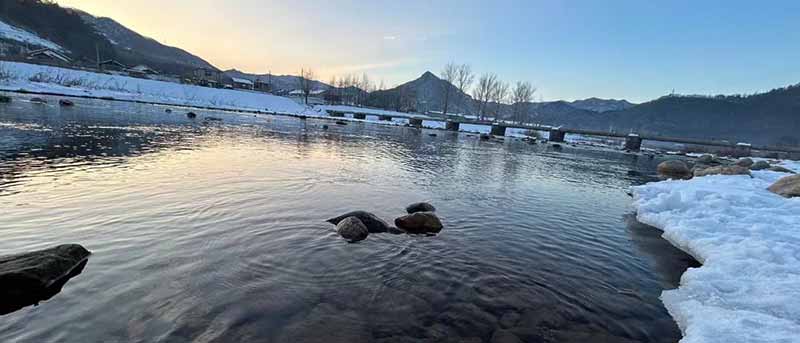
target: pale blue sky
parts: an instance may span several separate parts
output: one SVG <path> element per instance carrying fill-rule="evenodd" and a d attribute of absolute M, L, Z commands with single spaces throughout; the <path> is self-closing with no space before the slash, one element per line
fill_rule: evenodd
<path fill-rule="evenodd" d="M 333 1 L 191 0 L 157 1 L 61 0 L 60 4 L 84 9 L 96 15 L 109 16 L 139 32 L 197 54 L 222 68 L 236 68 L 251 72 L 295 73 L 302 67 L 312 67 L 323 80 L 346 73 L 368 73 L 374 81 L 383 79 L 388 87 L 417 77 L 427 70 L 438 73 L 447 61 L 471 64 L 476 73 L 491 71 L 508 81 L 527 80 L 536 85 L 543 100 L 587 98 L 593 96 L 645 101 L 671 92 L 704 94 L 757 92 L 800 82 L 800 1 L 688 1 L 588 1 Z"/>

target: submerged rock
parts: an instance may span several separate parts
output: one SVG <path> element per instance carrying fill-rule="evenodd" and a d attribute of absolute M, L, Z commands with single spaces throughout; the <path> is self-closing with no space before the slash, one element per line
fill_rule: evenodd
<path fill-rule="evenodd" d="M 337 233 L 347 240 L 351 242 L 355 242 L 360 241 L 366 239 L 369 233 L 367 228 L 358 218 L 354 217 L 347 217 L 339 222 L 336 226 Z"/>
<path fill-rule="evenodd" d="M 710 167 L 702 169 L 698 169 L 694 170 L 694 176 L 699 177 L 711 175 L 746 175 L 751 176 L 750 171 L 748 168 L 736 165 L 732 165 L 728 166 L 720 166 Z"/>
<path fill-rule="evenodd" d="M 410 213 L 421 212 L 435 212 L 436 210 L 434 206 L 429 203 L 425 202 L 417 202 L 419 203 L 414 203 L 407 206 L 406 209 L 407 213 L 412 214 Z"/>
<path fill-rule="evenodd" d="M 485 133 L 481 133 L 480 135 L 480 139 L 484 140 L 488 140 L 492 138 L 491 137 L 489 134 Z"/>
<path fill-rule="evenodd" d="M 523 341 L 513 333 L 509 331 L 500 329 L 501 330 L 497 330 L 493 333 L 490 343 L 523 343 Z"/>
<path fill-rule="evenodd" d="M 12 98 L 8 96 L 2 95 L 0 95 L 0 103 L 10 103 L 12 100 Z"/>
<path fill-rule="evenodd" d="M 49 298 L 58 293 L 63 285 L 69 278 L 80 273 L 90 253 L 82 246 L 75 244 L 66 244 L 47 249 L 25 253 L 0 257 L 0 314 L 8 313 Z"/>
<path fill-rule="evenodd" d="M 165 108 L 165 113 L 172 113 L 172 110 L 168 108 L 166 110 Z"/>
<path fill-rule="evenodd" d="M 41 104 L 45 104 L 48 102 L 45 99 L 37 97 L 33 97 L 35 98 L 31 98 L 30 101 L 32 103 Z"/>
<path fill-rule="evenodd" d="M 438 217 L 432 212 L 416 212 L 395 219 L 395 225 L 399 228 L 409 233 L 415 234 L 418 233 L 437 233 L 442 230 L 443 226 Z"/>
<path fill-rule="evenodd" d="M 772 185 L 768 187 L 769 191 L 787 198 L 800 197 L 800 175 L 792 175 L 781 178 Z"/>
<path fill-rule="evenodd" d="M 59 105 L 62 106 L 67 107 L 74 106 L 74 103 L 70 100 L 66 99 L 62 99 L 60 100 L 59 101 Z"/>
<path fill-rule="evenodd" d="M 657 166 L 657 170 L 658 174 L 666 177 L 678 179 L 682 179 L 691 178 L 691 171 L 685 162 L 678 160 L 668 160 L 662 162 Z"/>
<path fill-rule="evenodd" d="M 362 211 L 352 211 L 337 217 L 331 218 L 325 221 L 337 225 L 346 218 L 350 217 L 354 217 L 360 220 L 367 228 L 369 233 L 376 233 L 385 232 L 389 231 L 389 225 L 384 221 L 370 212 Z"/>
<path fill-rule="evenodd" d="M 342 125 L 344 126 L 348 125 L 348 123 L 344 121 L 337 121 L 334 123 L 338 125 Z"/>
<path fill-rule="evenodd" d="M 189 112 L 186 114 L 187 118 L 192 119 L 196 118 L 198 116 L 193 112 Z"/>
<path fill-rule="evenodd" d="M 742 158 L 736 161 L 735 164 L 736 165 L 749 168 L 751 166 L 755 163 L 754 162 L 751 158 L 744 157 L 746 158 Z"/>
<path fill-rule="evenodd" d="M 766 161 L 761 160 L 756 162 L 752 165 L 750 167 L 751 170 L 762 170 L 770 168 L 770 164 Z"/>

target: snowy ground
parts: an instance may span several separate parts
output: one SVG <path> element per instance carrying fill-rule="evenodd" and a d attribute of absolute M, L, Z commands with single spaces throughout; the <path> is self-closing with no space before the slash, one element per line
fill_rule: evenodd
<path fill-rule="evenodd" d="M 317 109 L 343 112 L 346 113 L 360 113 L 376 115 L 385 115 L 401 117 L 411 117 L 425 119 L 431 119 L 431 117 L 424 115 L 416 113 L 409 113 L 392 111 L 379 109 L 360 107 L 341 105 L 318 105 L 314 107 Z"/>
<path fill-rule="evenodd" d="M 124 100 L 131 100 L 191 106 L 211 107 L 235 110 L 239 109 L 287 113 L 318 113 L 287 98 L 256 92 L 211 88 L 108 74 L 15 62 L 0 62 L 0 68 L 13 74 L 12 80 L 0 80 L 0 90 L 25 90 L 33 92 L 46 92 L 78 96 L 109 97 Z"/>
<path fill-rule="evenodd" d="M 702 267 L 689 269 L 683 274 L 679 288 L 662 292 L 662 300 L 684 333 L 683 343 L 715 342 L 800 342 L 800 198 L 786 199 L 766 190 L 774 181 L 789 174 L 767 171 L 753 171 L 753 178 L 746 176 L 707 176 L 684 181 L 671 180 L 634 187 L 634 203 L 639 221 L 662 229 L 664 238 L 702 263 Z M 786 161 L 781 165 L 800 172 L 800 162 Z"/>
<path fill-rule="evenodd" d="M 0 38 L 26 43 L 37 46 L 44 47 L 59 51 L 65 51 L 62 47 L 55 43 L 40 37 L 34 34 L 10 25 L 0 20 Z"/>

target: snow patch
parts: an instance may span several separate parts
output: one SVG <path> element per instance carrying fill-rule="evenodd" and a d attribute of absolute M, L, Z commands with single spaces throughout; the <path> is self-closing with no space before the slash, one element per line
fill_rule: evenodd
<path fill-rule="evenodd" d="M 42 38 L 37 35 L 8 24 L 0 20 L 0 38 L 21 42 L 60 51 L 66 51 L 62 47 L 55 43 L 46 39 Z"/>
<path fill-rule="evenodd" d="M 683 343 L 730 342 L 800 342 L 800 198 L 787 199 L 765 190 L 769 185 L 787 174 L 769 171 L 753 171 L 753 178 L 741 175 L 733 176 L 714 175 L 686 180 L 671 180 L 633 187 L 634 201 L 639 221 L 662 229 L 664 238 L 680 249 L 690 254 L 703 264 L 700 268 L 691 268 L 683 274 L 679 288 L 662 292 L 661 299 L 684 333 Z M 800 162 L 786 161 L 781 165 L 800 172 Z"/>

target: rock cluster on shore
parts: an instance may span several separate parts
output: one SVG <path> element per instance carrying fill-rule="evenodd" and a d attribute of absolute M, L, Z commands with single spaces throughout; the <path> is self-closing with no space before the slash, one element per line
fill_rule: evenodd
<path fill-rule="evenodd" d="M 356 242 L 366 239 L 370 233 L 415 234 L 436 234 L 442 230 L 443 225 L 437 215 L 434 213 L 436 209 L 433 205 L 425 202 L 421 202 L 412 204 L 406 207 L 407 215 L 396 218 L 394 222 L 396 227 L 391 226 L 381 219 L 372 213 L 360 210 L 349 212 L 325 221 L 335 225 L 338 234 L 350 242 Z"/>
<path fill-rule="evenodd" d="M 690 179 L 694 177 L 702 177 L 712 175 L 747 175 L 752 177 L 751 171 L 756 171 L 767 170 L 771 171 L 792 174 L 796 173 L 789 169 L 779 165 L 773 165 L 769 162 L 765 160 L 754 161 L 750 158 L 742 158 L 733 162 L 720 159 L 711 155 L 702 155 L 695 160 L 693 166 L 682 160 L 669 160 L 661 162 L 657 167 L 657 171 L 660 177 L 671 179 Z M 800 196 L 800 175 L 791 175 L 780 179 L 767 189 L 770 191 L 788 198 Z"/>

